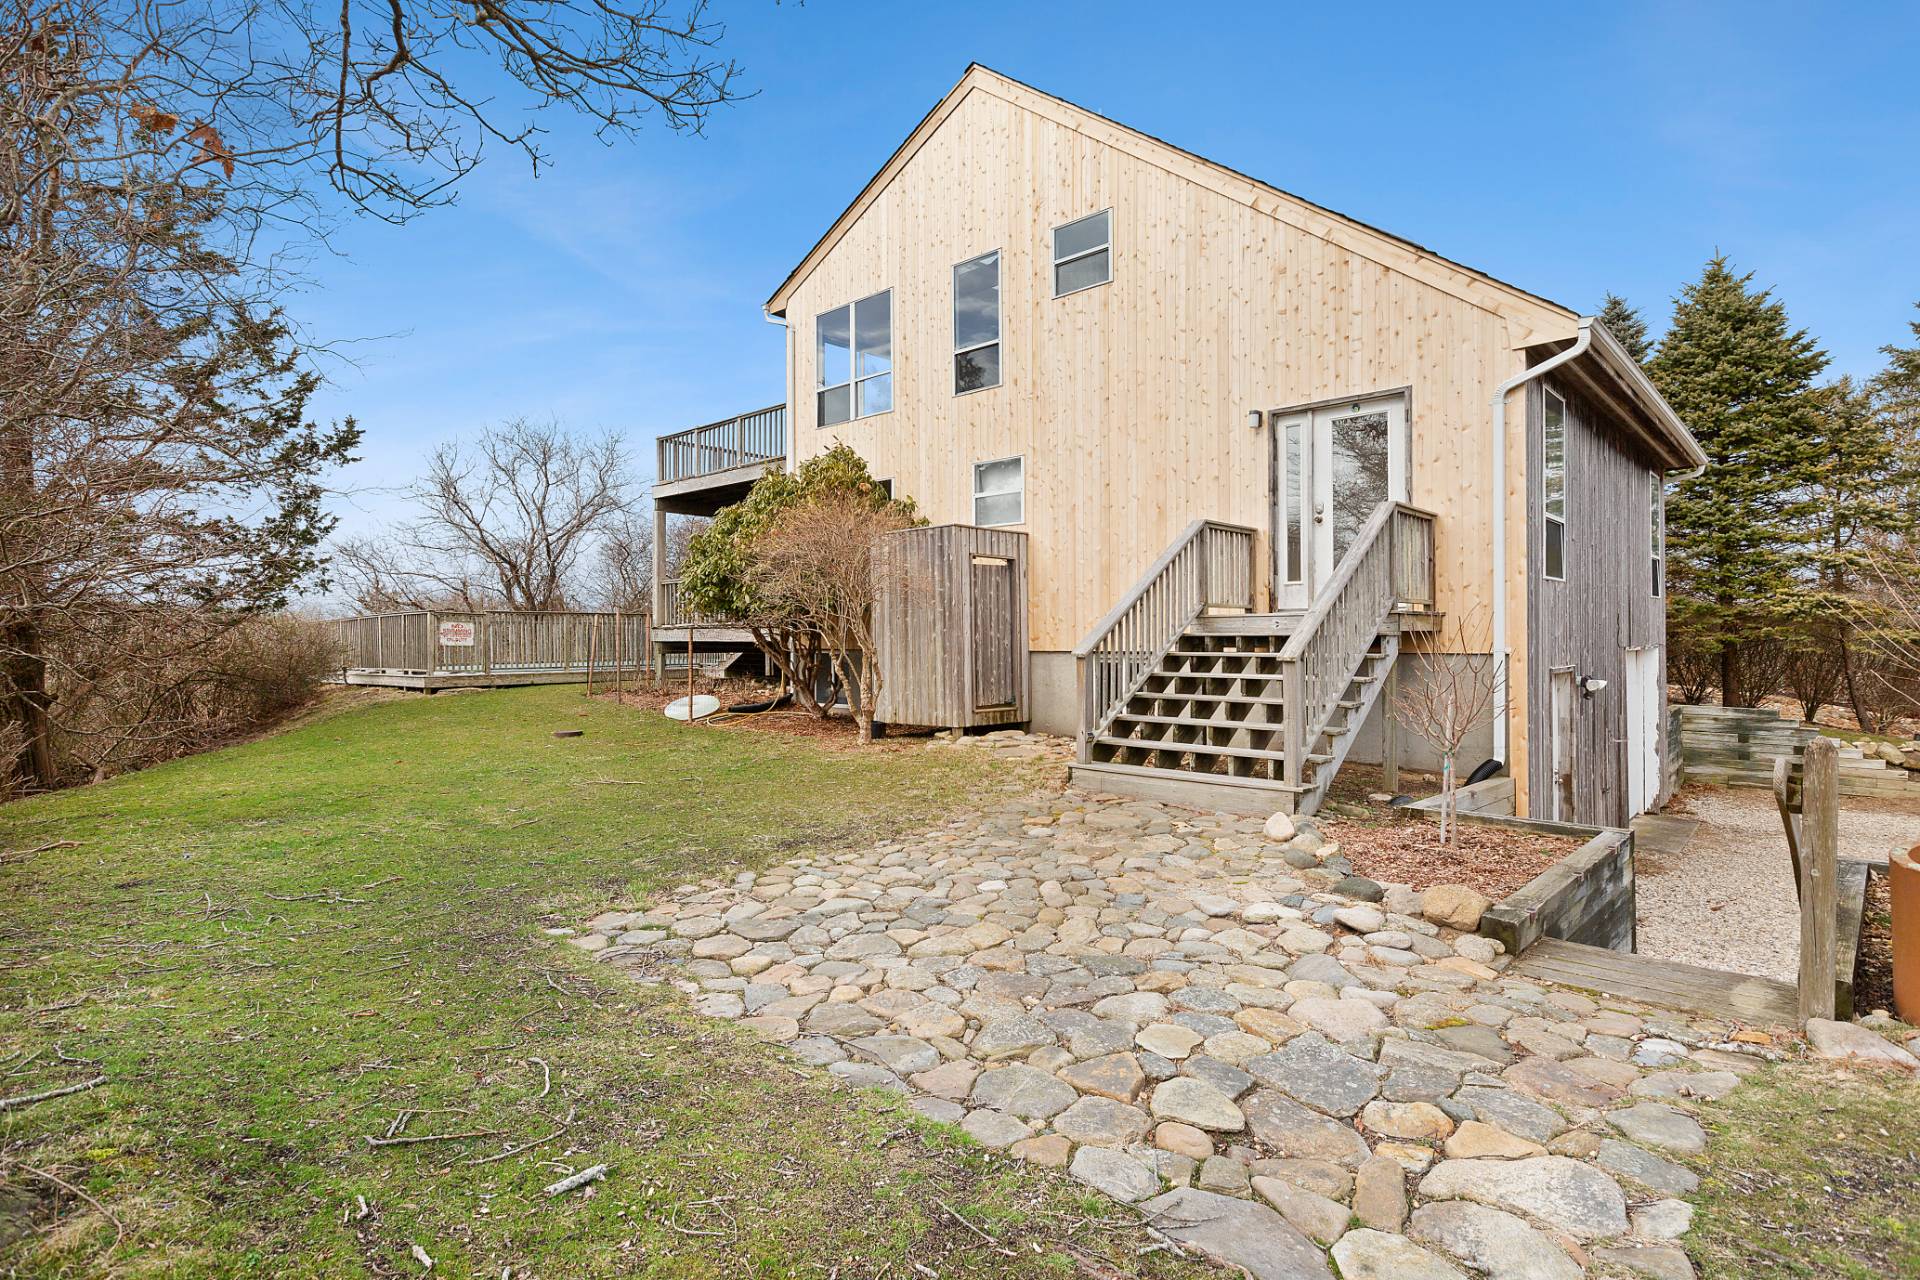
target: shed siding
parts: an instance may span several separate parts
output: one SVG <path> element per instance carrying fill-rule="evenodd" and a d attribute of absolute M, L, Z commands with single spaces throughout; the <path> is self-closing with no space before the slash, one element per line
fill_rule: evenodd
<path fill-rule="evenodd" d="M 1563 819 L 1581 824 L 1619 826 L 1628 819 L 1626 650 L 1658 646 L 1665 662 L 1665 598 L 1651 592 L 1648 497 L 1650 472 L 1660 464 L 1630 445 L 1626 433 L 1605 419 L 1594 404 L 1549 375 L 1544 381 L 1568 402 L 1566 581 L 1548 580 L 1542 572 L 1544 543 L 1542 421 L 1544 393 L 1540 383 L 1530 384 L 1527 403 L 1528 555 L 1526 713 L 1532 746 L 1526 766 L 1534 817 L 1552 816 L 1552 755 L 1550 679 L 1553 668 L 1571 667 L 1577 677 L 1593 676 L 1607 681 L 1606 689 L 1575 702 L 1574 812 Z M 1664 763 L 1665 733 L 1657 733 Z"/>

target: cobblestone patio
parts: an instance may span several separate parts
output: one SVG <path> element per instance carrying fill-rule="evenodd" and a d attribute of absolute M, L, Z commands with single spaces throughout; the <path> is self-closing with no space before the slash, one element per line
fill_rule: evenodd
<path fill-rule="evenodd" d="M 1260 821 L 1069 791 L 967 816 L 913 837 L 680 889 L 664 902 L 598 915 L 571 941 L 640 979 L 673 981 L 704 1015 L 734 1020 L 856 1086 L 903 1092 L 920 1113 L 1133 1204 L 1169 1239 L 1266 1278 L 1330 1277 L 1329 1254 L 1346 1280 L 1488 1277 L 1539 1280 L 1607 1273 L 1690 1278 L 1694 1269 L 1675 1241 L 1686 1230 L 1705 1133 L 1692 1112 L 1729 1091 L 1768 1051 L 1765 1031 L 1694 1020 L 1505 977 L 1497 944 L 1432 923 L 1418 894 L 1357 879 L 1309 820 L 1287 841 L 1269 839 Z"/>

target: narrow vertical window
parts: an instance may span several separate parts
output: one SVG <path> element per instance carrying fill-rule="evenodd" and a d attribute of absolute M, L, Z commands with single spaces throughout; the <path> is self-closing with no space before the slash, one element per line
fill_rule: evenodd
<path fill-rule="evenodd" d="M 1543 512 L 1544 520 L 1543 575 L 1548 579 L 1564 580 L 1566 576 L 1566 531 L 1567 509 L 1566 405 L 1563 397 L 1549 388 L 1543 390 Z"/>
<path fill-rule="evenodd" d="M 974 524 L 982 526 L 1021 524 L 1024 520 L 1024 459 L 1019 457 L 977 463 L 973 468 Z"/>
<path fill-rule="evenodd" d="M 998 250 L 956 265 L 953 270 L 954 304 L 954 391 L 956 395 L 1001 385 L 1000 263 Z"/>
<path fill-rule="evenodd" d="M 851 417 L 851 308 L 844 306 L 820 315 L 816 320 L 817 342 L 817 408 L 819 425 L 824 426 L 845 422 Z"/>
<path fill-rule="evenodd" d="M 892 407 L 891 292 L 885 291 L 821 314 L 816 318 L 817 346 L 817 422 L 821 427 L 889 411 Z"/>
<path fill-rule="evenodd" d="M 1111 278 L 1111 210 L 1106 210 L 1058 227 L 1053 232 L 1054 297 L 1058 297 L 1109 282 Z"/>
<path fill-rule="evenodd" d="M 1664 588 L 1664 482 L 1660 472 L 1654 471 L 1649 474 L 1649 542 L 1651 565 L 1651 594 L 1656 597 L 1662 596 Z"/>
<path fill-rule="evenodd" d="M 1304 573 L 1302 448 L 1303 424 L 1297 421 L 1288 424 L 1284 429 L 1285 541 L 1285 581 L 1290 584 L 1302 582 Z"/>

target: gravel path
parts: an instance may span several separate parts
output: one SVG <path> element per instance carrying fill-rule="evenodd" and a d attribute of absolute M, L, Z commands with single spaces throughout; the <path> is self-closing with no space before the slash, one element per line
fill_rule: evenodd
<path fill-rule="evenodd" d="M 1668 811 L 1700 819 L 1704 822 L 1682 855 L 1636 852 L 1638 948 L 1644 954 L 1793 981 L 1798 962 L 1798 908 L 1785 841 L 1770 791 L 1742 788 L 1691 789 Z M 1839 856 L 1884 863 L 1890 851 L 1920 841 L 1920 805 L 1907 802 L 1847 798 L 1842 804 Z"/>

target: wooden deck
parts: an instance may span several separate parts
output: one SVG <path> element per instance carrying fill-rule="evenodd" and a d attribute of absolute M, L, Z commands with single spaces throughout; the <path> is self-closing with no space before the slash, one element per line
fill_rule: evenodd
<path fill-rule="evenodd" d="M 1797 1025 L 1797 992 L 1791 983 L 1544 938 L 1525 951 L 1508 970 L 1510 974 L 1689 1013 L 1729 1018 L 1757 1025 L 1792 1027 Z"/>

